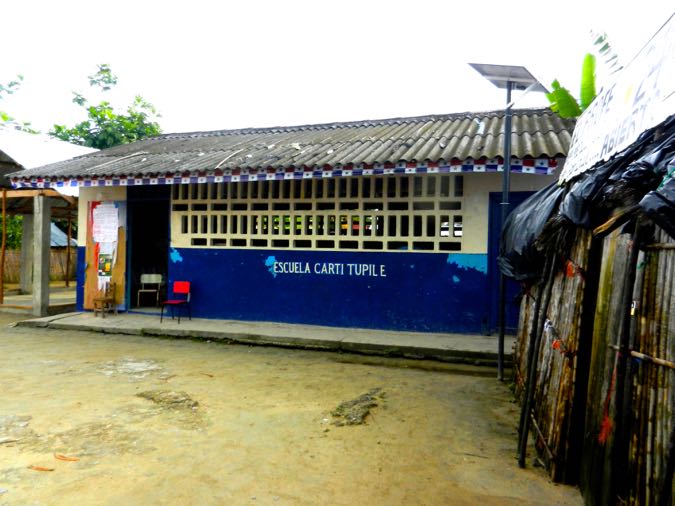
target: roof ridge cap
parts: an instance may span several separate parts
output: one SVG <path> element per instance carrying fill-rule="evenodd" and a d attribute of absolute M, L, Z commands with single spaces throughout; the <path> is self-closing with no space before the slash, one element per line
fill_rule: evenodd
<path fill-rule="evenodd" d="M 208 137 L 249 134 L 256 134 L 271 133 L 275 131 L 284 132 L 294 132 L 306 130 L 324 130 L 362 126 L 400 123 L 400 124 L 442 120 L 447 119 L 474 118 L 487 116 L 491 117 L 505 115 L 505 109 L 483 111 L 469 111 L 439 114 L 433 114 L 405 117 L 395 117 L 376 119 L 369 119 L 309 124 L 289 125 L 285 126 L 253 127 L 204 131 L 178 132 L 168 133 L 142 140 L 154 140 L 199 137 Z M 524 108 L 511 110 L 515 115 L 532 114 L 556 114 L 548 108 Z"/>

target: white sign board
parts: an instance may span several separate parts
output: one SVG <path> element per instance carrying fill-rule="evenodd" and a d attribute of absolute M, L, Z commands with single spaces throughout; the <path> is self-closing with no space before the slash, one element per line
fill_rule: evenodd
<path fill-rule="evenodd" d="M 575 128 L 569 153 L 559 179 L 561 185 L 591 168 L 600 161 L 606 161 L 613 155 L 623 150 L 635 142 L 641 133 L 661 123 L 675 112 L 675 14 L 666 23 L 628 65 L 623 69 L 614 85 L 600 94 L 578 120 Z"/>

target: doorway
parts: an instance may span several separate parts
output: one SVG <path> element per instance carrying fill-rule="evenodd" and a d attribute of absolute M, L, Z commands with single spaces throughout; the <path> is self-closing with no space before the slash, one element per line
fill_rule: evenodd
<path fill-rule="evenodd" d="M 129 290 L 126 295 L 130 308 L 134 308 L 138 305 L 136 295 L 140 286 L 140 278 L 142 274 L 162 274 L 166 282 L 168 267 L 168 256 L 170 241 L 170 193 L 171 187 L 166 184 L 156 186 L 137 186 L 127 188 L 128 210 L 129 245 L 128 266 L 128 284 Z M 141 306 L 152 303 L 147 298 L 145 303 L 141 299 Z"/>
<path fill-rule="evenodd" d="M 489 333 L 498 332 L 499 298 L 499 281 L 500 273 L 497 262 L 501 233 L 501 211 L 502 193 L 489 193 L 488 239 L 488 280 L 489 302 Z M 513 334 L 517 331 L 519 316 L 521 286 L 515 281 L 507 277 L 506 282 L 506 300 L 505 323 L 506 332 Z M 509 192 L 509 213 L 535 192 Z"/>

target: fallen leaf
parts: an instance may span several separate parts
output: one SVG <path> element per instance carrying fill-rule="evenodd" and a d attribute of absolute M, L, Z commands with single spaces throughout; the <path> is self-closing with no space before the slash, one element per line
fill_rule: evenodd
<path fill-rule="evenodd" d="M 65 461 L 69 461 L 73 462 L 75 461 L 79 461 L 79 458 L 77 457 L 72 457 L 61 454 L 54 454 L 54 457 L 58 460 Z"/>
<path fill-rule="evenodd" d="M 43 466 L 33 465 L 31 465 L 27 467 L 30 468 L 28 469 L 39 471 L 54 471 L 54 468 L 51 468 Z"/>

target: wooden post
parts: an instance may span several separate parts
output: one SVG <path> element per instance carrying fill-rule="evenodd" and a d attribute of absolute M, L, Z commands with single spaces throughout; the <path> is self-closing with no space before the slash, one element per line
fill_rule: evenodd
<path fill-rule="evenodd" d="M 2 189 L 2 239 L 0 253 L 0 304 L 4 304 L 4 271 L 5 263 L 6 241 L 7 237 L 6 208 L 7 194 L 6 189 Z"/>
<path fill-rule="evenodd" d="M 67 239 L 66 254 L 66 262 L 65 283 L 65 287 L 69 287 L 70 258 L 71 251 L 70 248 L 71 244 L 72 224 L 72 216 L 69 212 L 68 215 Z"/>

